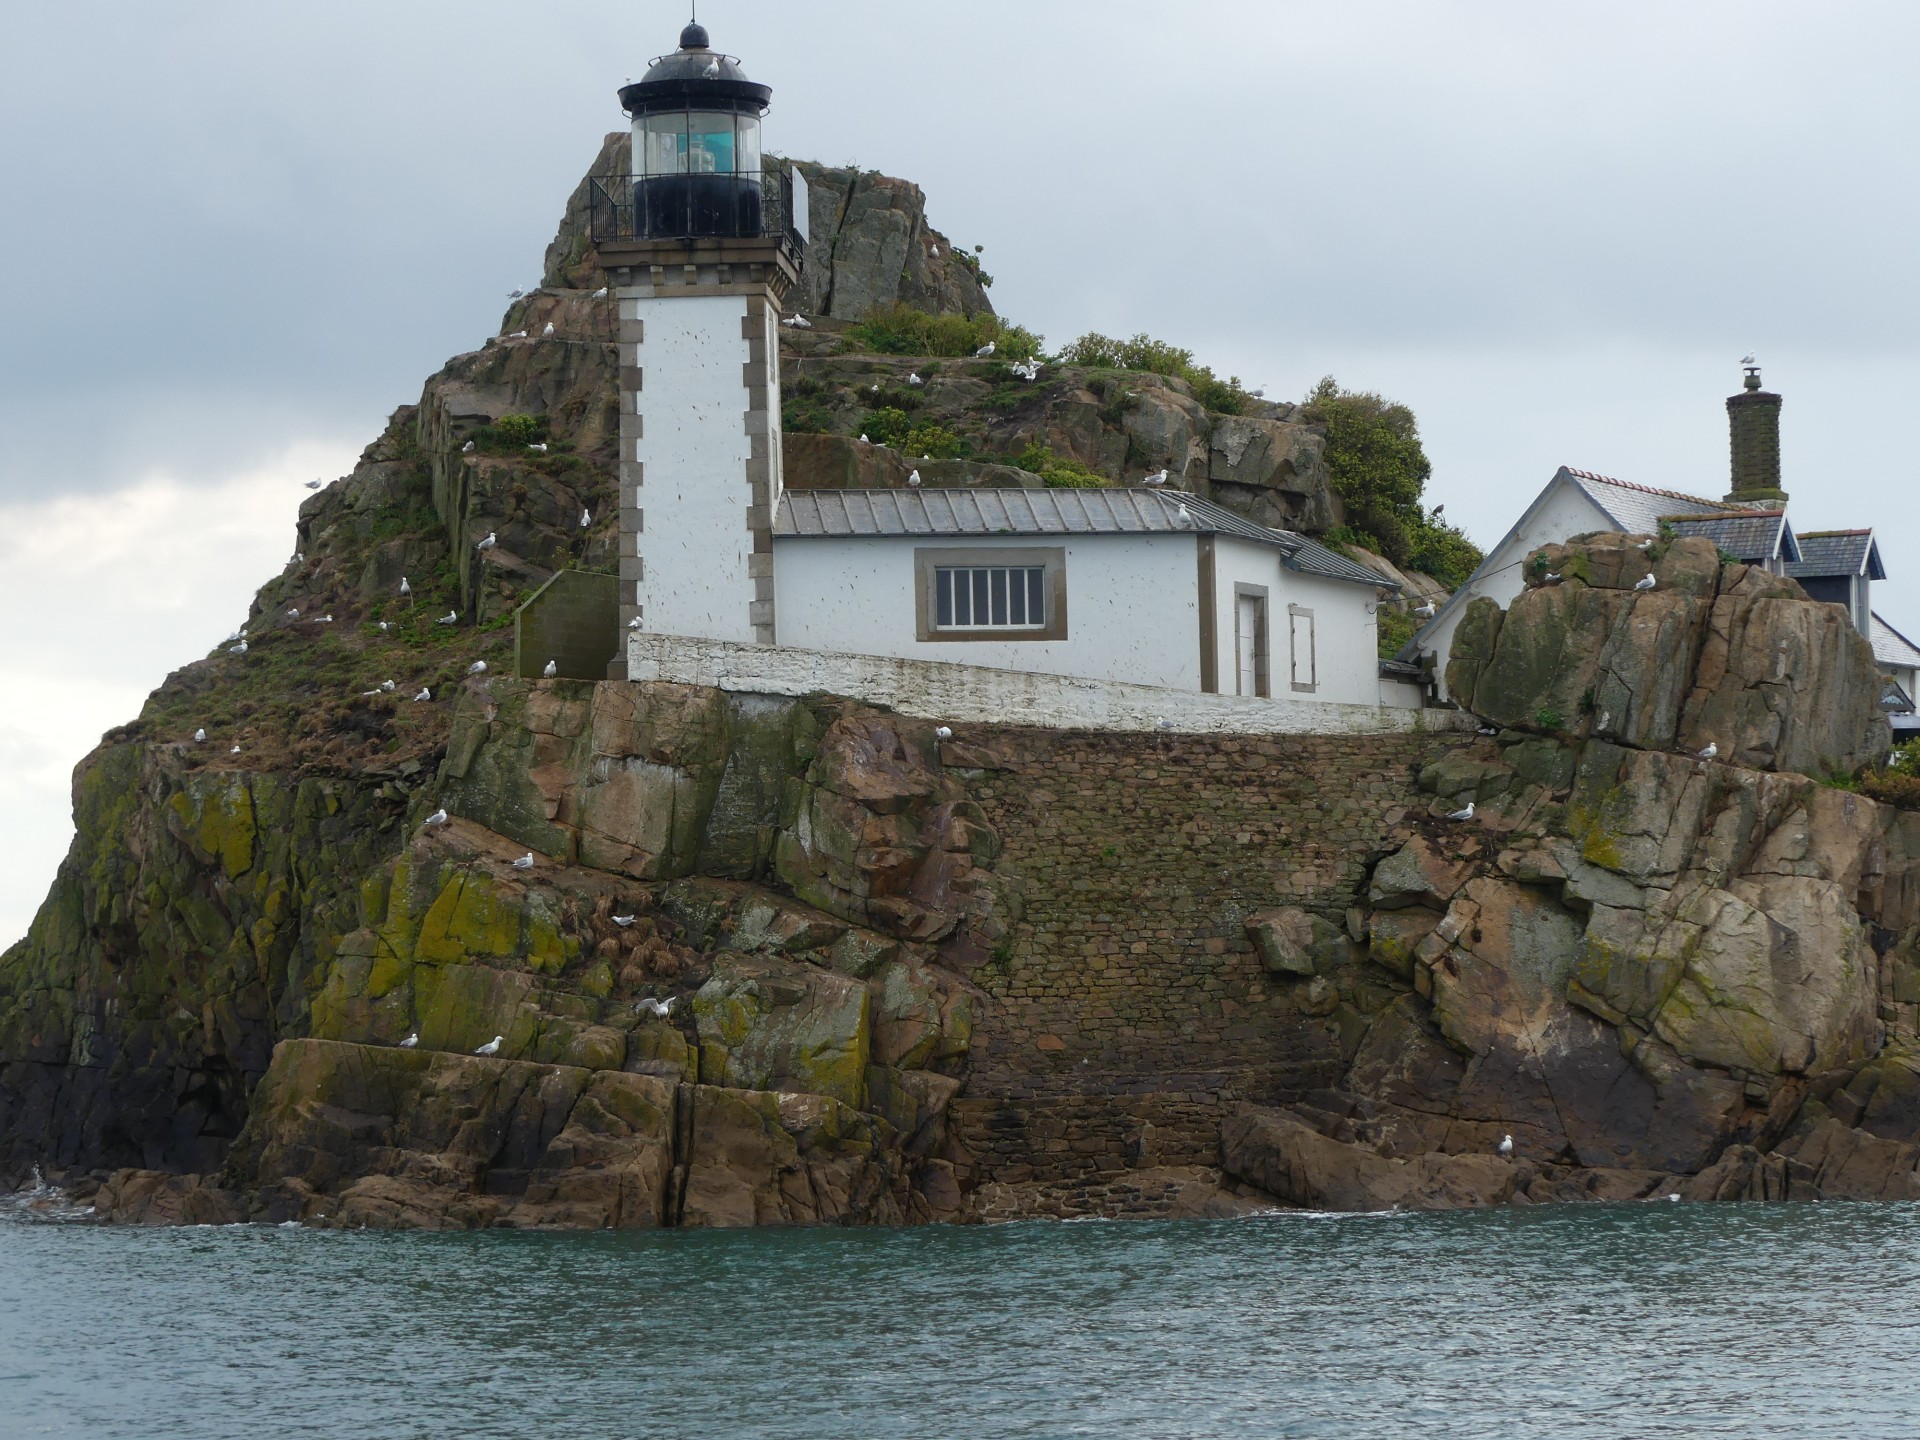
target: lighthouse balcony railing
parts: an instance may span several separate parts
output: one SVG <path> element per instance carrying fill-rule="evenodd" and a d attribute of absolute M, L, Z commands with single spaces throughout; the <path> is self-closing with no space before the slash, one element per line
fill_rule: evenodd
<path fill-rule="evenodd" d="M 796 187 L 791 169 L 786 167 L 756 176 L 690 174 L 649 177 L 622 175 L 592 177 L 589 182 L 589 235 L 595 244 L 628 241 L 728 238 L 776 238 L 797 266 L 803 258 L 805 217 L 796 212 Z"/>

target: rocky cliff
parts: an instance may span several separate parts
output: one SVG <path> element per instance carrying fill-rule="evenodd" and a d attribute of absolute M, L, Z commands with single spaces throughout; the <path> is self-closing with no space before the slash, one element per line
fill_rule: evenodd
<path fill-rule="evenodd" d="M 1451 677 L 1489 733 L 1264 740 L 986 729 L 941 741 L 928 726 L 828 696 L 799 701 L 661 685 L 518 681 L 505 676 L 511 608 L 555 570 L 610 562 L 614 401 L 611 326 L 574 197 L 537 292 L 514 303 L 497 338 L 436 374 L 348 475 L 303 505 L 295 560 L 258 593 L 245 634 L 176 673 L 75 772 L 76 843 L 28 937 L 0 958 L 0 1180 L 46 1166 L 116 1220 L 282 1219 L 395 1226 L 889 1223 L 1048 1214 L 1225 1214 L 1265 1205 L 1466 1204 L 1648 1195 L 1907 1195 L 1920 1134 L 1920 828 L 1912 817 L 1819 782 L 1879 745 L 1861 648 L 1793 587 L 1695 548 L 1602 538 L 1542 558 L 1526 595 L 1461 627 Z M 879 385 L 1006 457 L 1037 440 L 1111 473 L 1162 462 L 1260 517 L 1333 516 L 1315 432 L 1282 416 L 1210 416 L 1174 380 L 1065 370 L 1028 384 L 983 363 L 861 353 L 833 314 L 889 298 L 963 309 L 985 301 L 903 183 L 824 171 L 815 186 L 814 328 L 789 339 L 792 388 L 853 424 Z M 908 463 L 839 431 L 788 442 L 797 484 L 892 483 Z M 935 483 L 1043 483 L 1027 470 L 980 457 L 919 464 Z"/>

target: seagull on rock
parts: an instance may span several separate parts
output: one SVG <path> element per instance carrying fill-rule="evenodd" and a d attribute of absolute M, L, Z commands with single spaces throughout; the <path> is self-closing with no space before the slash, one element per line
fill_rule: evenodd
<path fill-rule="evenodd" d="M 399 1043 L 399 1048 L 405 1048 L 409 1049 L 416 1048 L 419 1042 L 419 1036 L 417 1031 L 411 1033 Z"/>
<path fill-rule="evenodd" d="M 399 585 L 399 594 L 404 597 L 411 596 L 411 591 L 410 584 L 408 578 L 403 575 Z"/>
<path fill-rule="evenodd" d="M 431 692 L 429 688 L 423 687 L 413 698 L 416 703 L 421 702 L 429 702 L 432 698 Z"/>
<path fill-rule="evenodd" d="M 286 613 L 288 618 L 297 620 L 302 612 L 297 608 L 290 608 Z"/>
<path fill-rule="evenodd" d="M 633 914 L 626 915 L 615 915 L 611 917 L 613 923 L 620 928 L 627 928 L 633 925 L 637 916 Z"/>
<path fill-rule="evenodd" d="M 330 613 L 323 616 L 313 623 L 326 624 L 333 623 L 334 618 Z"/>
<path fill-rule="evenodd" d="M 1643 577 L 1634 585 L 1633 590 L 1643 592 L 1653 590 L 1657 584 L 1656 577 L 1651 573 Z"/>
<path fill-rule="evenodd" d="M 937 739 L 944 741 L 949 740 L 953 738 L 953 732 L 951 728 L 942 724 L 934 732 Z"/>
<path fill-rule="evenodd" d="M 864 433 L 859 436 L 860 443 L 867 444 L 872 443 L 868 435 Z"/>
<path fill-rule="evenodd" d="M 543 668 L 543 677 L 548 679 L 555 678 L 558 672 L 556 660 L 550 659 Z"/>
<path fill-rule="evenodd" d="M 389 622 L 381 621 L 377 623 L 378 630 L 382 633 L 386 633 L 390 631 L 390 626 Z"/>
<path fill-rule="evenodd" d="M 784 327 L 798 329 L 809 329 L 814 328 L 804 315 L 796 313 L 781 322 Z"/>
<path fill-rule="evenodd" d="M 229 648 L 228 653 L 234 655 L 245 655 L 248 651 L 249 647 L 246 641 L 243 640 Z"/>
<path fill-rule="evenodd" d="M 462 445 L 461 453 L 466 454 L 473 453 L 477 448 L 476 441 L 469 440 Z"/>
<path fill-rule="evenodd" d="M 1514 1153 L 1514 1143 L 1511 1134 L 1505 1134 L 1497 1147 L 1498 1153 L 1504 1157 L 1511 1157 Z"/>
<path fill-rule="evenodd" d="M 1436 613 L 1436 607 L 1432 602 L 1428 601 L 1419 606 L 1415 607 L 1412 613 L 1421 618 L 1432 618 Z"/>
<path fill-rule="evenodd" d="M 600 300 L 607 298 L 609 294 L 609 287 L 602 286 L 592 294 L 591 299 Z"/>
<path fill-rule="evenodd" d="M 381 693 L 392 693 L 396 688 L 396 683 L 390 679 L 385 681 L 378 687 Z"/>
<path fill-rule="evenodd" d="M 472 675 L 478 675 L 486 673 L 488 668 L 487 663 L 483 660 L 477 660 L 468 667 L 467 674 Z"/>
<path fill-rule="evenodd" d="M 976 358 L 986 358 L 992 356 L 996 350 L 996 342 L 990 341 L 977 349 L 975 353 Z"/>
<path fill-rule="evenodd" d="M 534 869 L 535 860 L 531 851 L 512 862 L 512 868 L 524 871 Z"/>
<path fill-rule="evenodd" d="M 1462 809 L 1449 814 L 1444 818 L 1453 822 L 1467 822 L 1473 820 L 1475 812 L 1475 803 L 1471 801 Z"/>
<path fill-rule="evenodd" d="M 434 622 L 438 625 L 448 626 L 457 624 L 459 619 L 457 611 L 450 610 L 448 615 Z"/>
<path fill-rule="evenodd" d="M 241 745 L 235 744 L 230 748 L 229 755 L 237 755 L 241 753 Z"/>
<path fill-rule="evenodd" d="M 205 743 L 208 738 L 207 732 L 203 727 L 194 731 L 193 740 L 197 743 Z"/>
<path fill-rule="evenodd" d="M 917 387 L 922 386 L 924 382 L 917 372 L 909 374 L 907 383 L 911 386 Z"/>
<path fill-rule="evenodd" d="M 643 997 L 634 1007 L 634 1013 L 650 1014 L 658 1018 L 665 1018 L 669 1016 L 677 997 L 671 997 L 663 1002 L 650 997 Z"/>
<path fill-rule="evenodd" d="M 1717 742 L 1711 742 L 1697 753 L 1699 759 L 1710 761 L 1717 757 L 1718 753 Z"/>
<path fill-rule="evenodd" d="M 1497 726 L 1483 725 L 1478 728 L 1477 733 L 1482 736 L 1494 736 L 1498 734 Z"/>
<path fill-rule="evenodd" d="M 592 521 L 590 510 L 583 507 L 580 517 L 579 526 L 583 529 L 590 528 Z"/>
<path fill-rule="evenodd" d="M 426 818 L 423 823 L 427 827 L 439 827 L 448 824 L 450 819 L 448 812 L 443 807 L 438 809 Z"/>
<path fill-rule="evenodd" d="M 528 332 L 524 329 L 512 333 L 505 338 L 514 339 L 527 338 Z"/>
<path fill-rule="evenodd" d="M 1649 550 L 1655 542 L 1651 537 L 1638 543 L 1635 548 L 1644 552 Z"/>
<path fill-rule="evenodd" d="M 498 543 L 496 532 L 490 531 L 481 541 L 477 542 L 476 549 L 483 552 L 496 548 Z"/>
<path fill-rule="evenodd" d="M 528 444 L 527 450 L 542 454 L 548 453 L 549 446 L 547 442 L 536 442 Z"/>
<path fill-rule="evenodd" d="M 542 338 L 551 338 L 556 332 L 556 327 L 552 322 L 548 322 L 545 326 L 542 333 Z"/>
<path fill-rule="evenodd" d="M 504 1036 L 498 1034 L 490 1041 L 475 1049 L 474 1054 L 480 1056 L 492 1056 L 497 1055 L 503 1043 Z"/>
<path fill-rule="evenodd" d="M 1542 575 L 1542 584 L 1552 584 L 1559 583 L 1562 579 L 1562 575 L 1557 572 L 1552 572 Z"/>
<path fill-rule="evenodd" d="M 312 490 L 316 490 L 322 487 L 323 482 L 319 479 L 315 479 L 305 483 L 305 488 Z"/>

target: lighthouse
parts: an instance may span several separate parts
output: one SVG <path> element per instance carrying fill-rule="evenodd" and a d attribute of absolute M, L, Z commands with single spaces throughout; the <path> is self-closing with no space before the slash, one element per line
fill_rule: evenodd
<path fill-rule="evenodd" d="M 594 179 L 591 191 L 591 235 L 618 308 L 620 419 L 619 616 L 622 629 L 768 645 L 778 638 L 771 532 L 782 489 L 778 328 L 781 304 L 800 272 L 806 213 L 804 182 L 789 168 L 769 176 L 762 164 L 761 125 L 772 90 L 747 78 L 737 58 L 713 50 L 706 29 L 693 23 L 682 31 L 678 50 L 654 60 L 643 78 L 618 91 L 633 130 L 628 171 Z M 624 678 L 624 656 L 611 666 L 613 678 Z"/>

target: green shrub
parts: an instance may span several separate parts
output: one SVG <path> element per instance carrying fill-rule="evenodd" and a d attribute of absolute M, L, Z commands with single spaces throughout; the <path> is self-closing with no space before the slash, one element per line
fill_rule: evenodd
<path fill-rule="evenodd" d="M 861 422 L 859 431 L 875 443 L 886 445 L 899 450 L 910 458 L 925 456 L 938 459 L 962 458 L 971 453 L 972 447 L 966 440 L 936 423 L 918 423 L 901 408 L 890 406 L 870 412 Z"/>
<path fill-rule="evenodd" d="M 1564 717 L 1558 712 L 1549 708 L 1543 708 L 1536 712 L 1535 723 L 1540 729 L 1551 732 L 1556 732 L 1564 728 Z"/>
<path fill-rule="evenodd" d="M 528 446 L 546 440 L 549 434 L 549 417 L 545 414 L 534 415 L 509 413 L 476 430 L 471 437 L 478 451 L 494 453 L 522 451 Z"/>
<path fill-rule="evenodd" d="M 996 345 L 996 354 L 1011 359 L 1026 359 L 1040 352 L 1044 338 L 992 314 L 963 315 L 947 314 L 935 315 L 898 303 L 872 308 L 864 319 L 843 333 L 864 349 L 886 354 L 959 357 L 970 356 L 990 341 Z"/>
<path fill-rule="evenodd" d="M 1197 401 L 1210 411 L 1226 414 L 1242 414 L 1255 400 L 1245 389 L 1237 376 L 1222 380 L 1208 367 L 1196 364 L 1191 351 L 1139 334 L 1125 341 L 1090 332 L 1070 344 L 1059 357 L 1061 363 L 1091 368 L 1124 369 L 1178 378 L 1188 385 Z"/>
<path fill-rule="evenodd" d="M 1013 461 L 1014 465 L 1040 476 L 1048 488 L 1106 488 L 1112 483 L 1107 477 L 1088 469 L 1072 459 L 1056 456 L 1051 447 L 1034 440 Z"/>
<path fill-rule="evenodd" d="M 1378 656 L 1383 659 L 1391 658 L 1412 639 L 1418 628 L 1418 622 L 1410 613 L 1402 609 L 1383 606 L 1377 610 Z"/>
<path fill-rule="evenodd" d="M 1904 809 L 1920 810 L 1920 776 L 1887 770 L 1867 772 L 1858 783 L 1858 791 L 1873 799 Z"/>
<path fill-rule="evenodd" d="M 832 433 L 834 426 L 834 415 L 831 407 L 811 395 L 784 399 L 782 407 L 782 427 L 785 432 L 821 434 Z"/>
<path fill-rule="evenodd" d="M 1886 768 L 1887 773 L 1911 778 L 1920 779 L 1920 739 L 1912 739 L 1895 748 Z"/>

